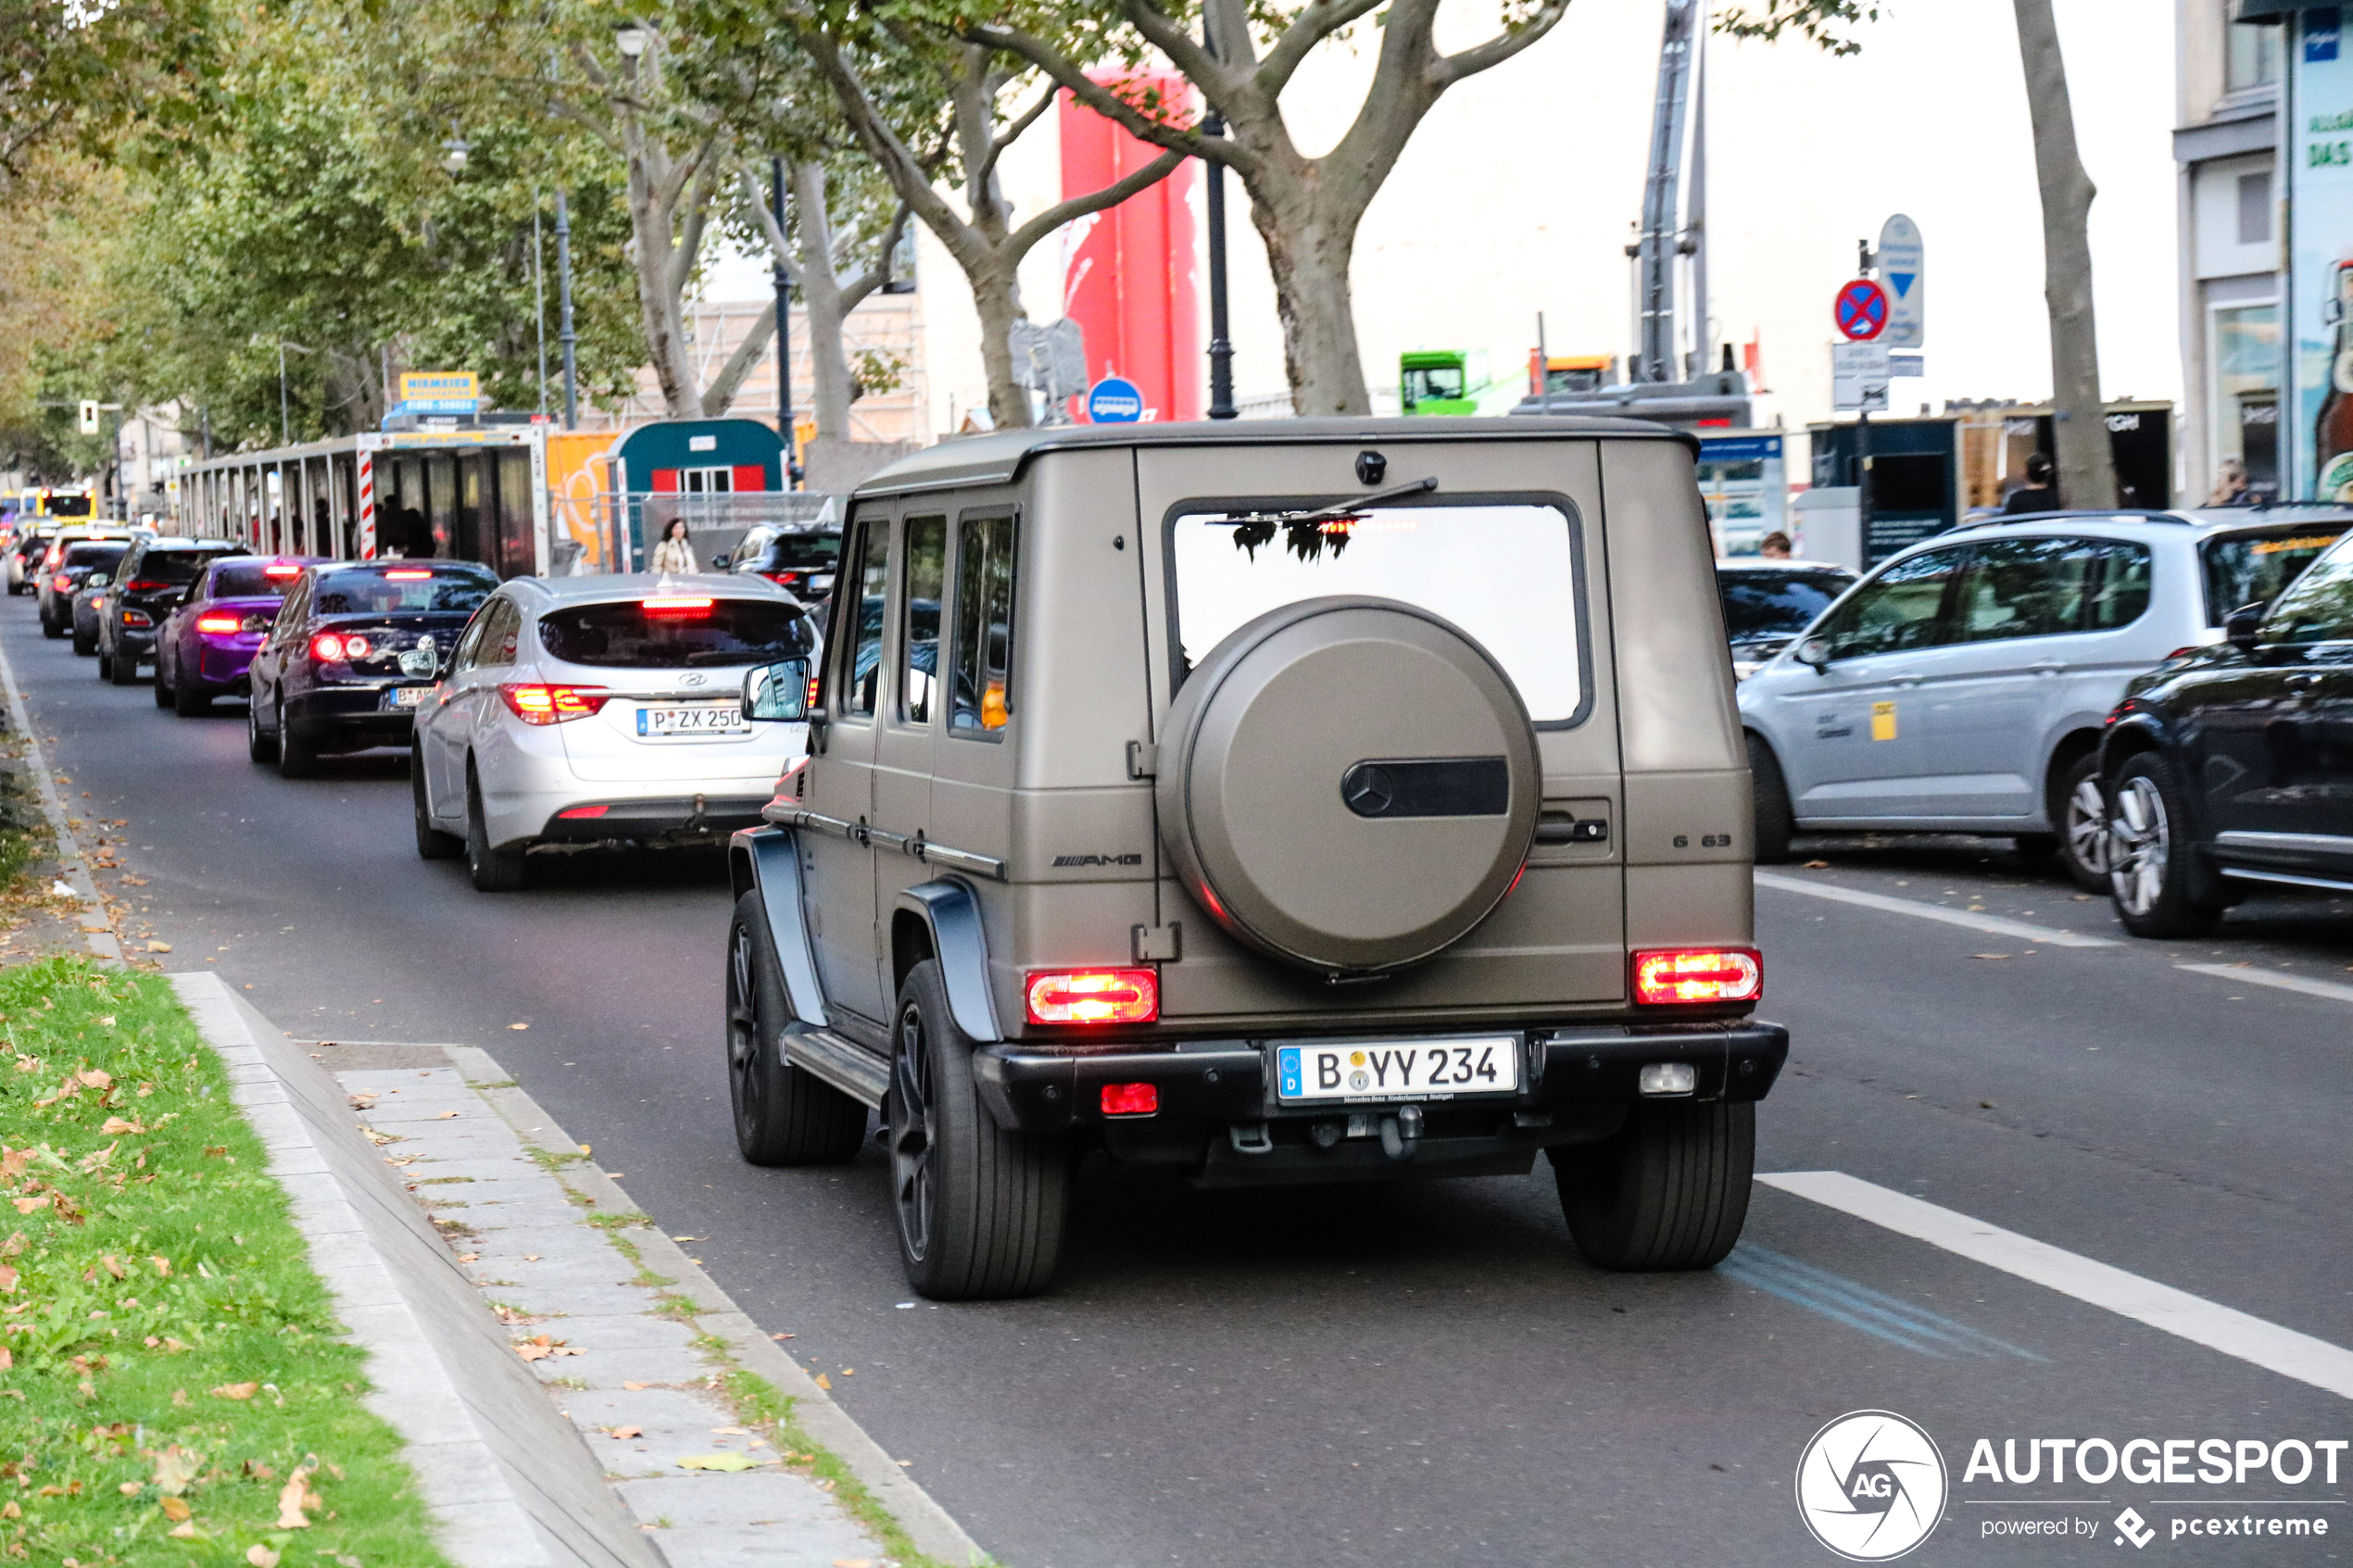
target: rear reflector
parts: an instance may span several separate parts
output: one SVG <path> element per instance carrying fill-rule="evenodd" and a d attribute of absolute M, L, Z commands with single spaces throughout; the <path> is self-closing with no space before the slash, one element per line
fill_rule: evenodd
<path fill-rule="evenodd" d="M 1636 952 L 1632 957 L 1634 997 L 1638 1004 L 1721 1003 L 1756 1000 L 1761 995 L 1761 958 L 1754 949 L 1680 949 Z"/>
<path fill-rule="evenodd" d="M 1120 969 L 1116 970 L 1030 972 L 1025 985 L 1026 1011 L 1029 1022 L 1046 1024 L 1140 1023 L 1153 1022 L 1158 1015 L 1157 973 L 1150 969 Z"/>
<path fill-rule="evenodd" d="M 1157 1086 L 1151 1083 L 1105 1084 L 1101 1090 L 1101 1108 L 1103 1114 L 1117 1116 L 1139 1116 L 1155 1114 L 1157 1110 Z"/>
<path fill-rule="evenodd" d="M 417 581 L 429 580 L 433 574 L 429 570 L 388 570 L 384 574 L 386 579 L 392 581 Z"/>
<path fill-rule="evenodd" d="M 242 631 L 242 619 L 234 615 L 203 615 L 196 620 L 196 628 L 200 633 L 234 633 Z"/>
<path fill-rule="evenodd" d="M 576 687 L 527 683 L 502 684 L 497 690 L 510 711 L 529 725 L 549 725 L 597 714 L 612 695 L 604 688 Z"/>
<path fill-rule="evenodd" d="M 603 818 L 610 809 L 609 805 L 595 805 L 568 809 L 560 811 L 556 815 L 562 820 L 583 820 Z"/>
<path fill-rule="evenodd" d="M 670 614 L 682 615 L 704 614 L 710 612 L 714 601 L 711 596 L 672 596 L 648 597 L 640 601 L 641 611 L 649 615 Z"/>

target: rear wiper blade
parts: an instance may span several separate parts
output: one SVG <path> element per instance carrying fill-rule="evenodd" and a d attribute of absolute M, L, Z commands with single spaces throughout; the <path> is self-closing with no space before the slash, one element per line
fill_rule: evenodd
<path fill-rule="evenodd" d="M 1440 483 L 1434 475 L 1423 479 L 1307 511 L 1258 511 L 1228 514 L 1227 521 L 1236 522 L 1271 522 L 1289 527 L 1339 521 L 1353 515 L 1373 505 L 1437 490 Z"/>

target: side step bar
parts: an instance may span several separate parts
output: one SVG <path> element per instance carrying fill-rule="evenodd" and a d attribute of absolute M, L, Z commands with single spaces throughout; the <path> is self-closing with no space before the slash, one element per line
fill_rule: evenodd
<path fill-rule="evenodd" d="M 786 1060 L 875 1109 L 882 1108 L 888 1084 L 888 1066 L 881 1058 L 859 1044 L 828 1029 L 815 1028 L 797 1022 L 787 1025 L 782 1042 Z"/>

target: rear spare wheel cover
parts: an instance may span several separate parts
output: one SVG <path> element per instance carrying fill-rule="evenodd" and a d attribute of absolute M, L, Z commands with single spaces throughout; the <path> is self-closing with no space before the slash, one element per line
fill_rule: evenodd
<path fill-rule="evenodd" d="M 1524 862 L 1537 822 L 1541 780 L 1533 730 L 1516 687 L 1484 648 L 1451 622 L 1410 605 L 1377 598 L 1327 597 L 1287 605 L 1237 629 L 1200 663 L 1172 703 L 1156 787 L 1163 835 L 1189 892 L 1226 930 L 1259 949 L 1327 972 L 1381 971 L 1428 958 L 1470 931 L 1504 897 Z"/>

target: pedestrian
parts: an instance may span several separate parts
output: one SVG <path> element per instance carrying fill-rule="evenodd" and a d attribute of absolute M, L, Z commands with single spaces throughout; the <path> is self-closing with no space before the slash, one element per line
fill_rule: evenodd
<path fill-rule="evenodd" d="M 695 574 L 700 571 L 684 518 L 673 518 L 665 528 L 653 554 L 649 569 L 658 573 Z"/>
<path fill-rule="evenodd" d="M 2028 483 L 2010 494 L 2003 507 L 2001 515 L 2013 516 L 2057 511 L 2061 506 L 2061 497 L 2055 484 L 2055 464 L 2050 457 L 2039 451 L 2032 454 L 2026 458 L 2025 470 Z"/>
<path fill-rule="evenodd" d="M 2205 503 L 2208 508 L 2248 505 L 2248 480 L 2244 462 L 2236 457 L 2225 457 L 2218 465 L 2214 484 Z"/>
<path fill-rule="evenodd" d="M 1777 530 L 1765 534 L 1759 544 L 1759 554 L 1763 558 L 1780 560 L 1791 559 L 1793 551 L 1793 544 L 1789 534 Z"/>

